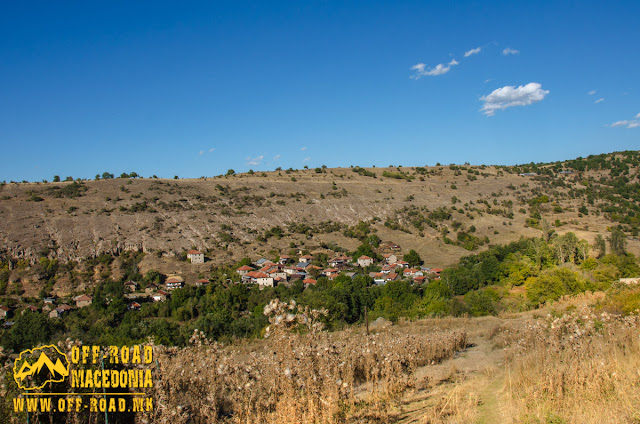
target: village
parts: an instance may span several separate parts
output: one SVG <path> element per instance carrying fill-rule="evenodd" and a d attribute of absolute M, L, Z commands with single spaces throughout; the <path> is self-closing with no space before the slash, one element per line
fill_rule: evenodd
<path fill-rule="evenodd" d="M 297 255 L 281 254 L 275 262 L 263 257 L 234 269 L 238 277 L 226 279 L 228 284 L 237 284 L 256 285 L 261 289 L 283 285 L 289 287 L 300 281 L 304 288 L 317 284 L 319 278 L 332 280 L 341 275 L 353 278 L 359 275 L 366 275 L 373 279 L 374 284 L 383 285 L 392 281 L 407 280 L 419 285 L 434 280 L 438 280 L 443 269 L 411 264 L 404 260 L 404 256 L 400 254 L 401 247 L 394 243 L 387 243 L 384 250 L 390 252 L 379 255 L 381 261 L 365 255 L 354 258 L 340 253 L 328 258 L 325 252 L 315 252 L 317 257 L 312 254 L 299 251 Z M 174 290 L 190 285 L 198 287 L 210 285 L 210 279 L 200 278 L 187 282 L 180 274 L 168 274 L 162 283 L 150 283 L 142 287 L 138 282 L 129 280 L 123 283 L 124 296 L 127 300 L 127 311 L 139 311 L 144 303 L 166 301 Z M 68 298 L 45 297 L 40 308 L 30 304 L 25 304 L 14 307 L 0 305 L 0 319 L 4 319 L 4 328 L 12 327 L 13 322 L 8 320 L 17 313 L 23 314 L 28 311 L 45 313 L 51 319 L 61 318 L 70 311 L 90 306 L 94 300 L 91 295 L 85 293 Z M 194 266 L 205 263 L 205 253 L 192 249 L 186 253 L 187 260 Z"/>

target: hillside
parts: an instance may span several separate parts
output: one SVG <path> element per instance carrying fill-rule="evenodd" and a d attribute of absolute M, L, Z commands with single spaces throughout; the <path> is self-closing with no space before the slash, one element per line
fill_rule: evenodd
<path fill-rule="evenodd" d="M 2 256 L 34 262 L 41 256 L 74 260 L 127 250 L 137 250 L 147 252 L 140 269 L 157 269 L 163 272 L 200 272 L 244 257 L 275 256 L 294 247 L 313 251 L 326 248 L 353 250 L 360 244 L 359 238 L 375 232 L 381 240 L 400 244 L 403 253 L 415 248 L 429 266 L 447 266 L 473 251 L 481 251 L 491 244 L 502 244 L 527 236 L 540 236 L 540 218 L 544 218 L 560 234 L 571 231 L 591 243 L 597 233 L 605 235 L 609 226 L 620 225 L 631 236 L 627 248 L 631 253 L 640 253 L 640 244 L 637 239 L 638 177 L 639 152 L 632 151 L 548 164 L 533 164 L 515 167 L 477 166 L 458 166 L 367 168 L 326 168 L 250 173 L 209 178 L 175 180 L 138 178 L 49 183 L 5 183 L 0 189 L 0 240 Z M 201 265 L 192 265 L 175 259 L 193 247 L 205 252 L 208 261 Z"/>

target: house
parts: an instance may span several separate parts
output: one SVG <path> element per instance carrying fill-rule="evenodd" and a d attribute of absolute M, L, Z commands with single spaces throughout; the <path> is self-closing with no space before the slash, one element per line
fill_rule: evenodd
<path fill-rule="evenodd" d="M 137 289 L 137 283 L 132 281 L 128 281 L 124 283 L 125 290 L 129 291 L 130 292 L 135 292 Z"/>
<path fill-rule="evenodd" d="M 63 312 L 62 310 L 58 309 L 53 309 L 53 310 L 49 312 L 48 317 L 51 318 L 59 318 L 62 316 Z"/>
<path fill-rule="evenodd" d="M 390 264 L 395 263 L 398 261 L 398 257 L 394 254 L 383 254 L 383 262 L 387 264 Z"/>
<path fill-rule="evenodd" d="M 401 250 L 401 246 L 397 244 L 393 243 L 392 242 L 389 246 L 390 249 L 393 250 L 397 251 Z"/>
<path fill-rule="evenodd" d="M 21 311 L 21 315 L 23 315 L 28 311 L 35 312 L 33 313 L 38 312 L 38 308 L 35 307 L 31 305 L 26 305 L 24 309 Z"/>
<path fill-rule="evenodd" d="M 246 275 L 249 272 L 253 271 L 253 269 L 252 267 L 247 265 L 244 265 L 242 266 L 236 270 L 237 273 L 242 276 Z"/>
<path fill-rule="evenodd" d="M 279 263 L 281 264 L 285 264 L 290 262 L 291 260 L 291 256 L 287 255 L 281 255 L 279 259 Z"/>
<path fill-rule="evenodd" d="M 128 303 L 127 309 L 131 311 L 131 310 L 135 310 L 136 311 L 140 310 L 141 306 L 138 302 L 133 302 L 129 304 Z"/>
<path fill-rule="evenodd" d="M 2 305 L 0 305 L 0 318 L 8 318 L 11 313 L 11 309 L 9 307 Z"/>
<path fill-rule="evenodd" d="M 303 281 L 306 277 L 307 279 L 308 274 L 301 272 L 299 272 L 291 275 L 289 281 L 292 282 L 301 280 Z"/>
<path fill-rule="evenodd" d="M 334 268 L 342 268 L 347 266 L 351 260 L 352 259 L 351 257 L 343 256 L 342 255 L 333 258 L 328 261 L 329 266 L 333 267 Z"/>
<path fill-rule="evenodd" d="M 256 266 L 263 267 L 267 265 L 272 265 L 273 263 L 273 262 L 265 258 L 262 258 L 255 262 Z"/>
<path fill-rule="evenodd" d="M 417 276 L 412 280 L 416 283 L 423 283 L 427 281 L 427 277 L 425 276 Z"/>
<path fill-rule="evenodd" d="M 307 278 L 303 280 L 303 284 L 304 282 L 305 286 L 307 286 L 311 284 L 316 284 L 317 282 L 317 280 L 311 278 Z"/>
<path fill-rule="evenodd" d="M 267 273 L 269 276 L 275 279 L 278 278 L 285 279 L 285 281 L 287 277 L 287 273 L 282 270 L 278 269 L 279 268 L 276 268 L 269 270 Z"/>
<path fill-rule="evenodd" d="M 182 288 L 184 285 L 184 279 L 181 279 L 183 278 L 177 276 L 173 276 L 173 277 L 168 278 L 165 283 L 166 288 L 169 290 L 173 290 L 178 288 Z"/>
<path fill-rule="evenodd" d="M 73 309 L 72 308 L 72 307 L 66 304 L 61 304 L 55 309 L 61 310 L 63 312 L 67 312 Z"/>
<path fill-rule="evenodd" d="M 79 309 L 80 308 L 88 306 L 92 304 L 92 297 L 85 294 L 82 295 L 75 298 L 76 305 Z"/>
<path fill-rule="evenodd" d="M 196 250 L 189 250 L 187 253 L 187 258 L 190 259 L 191 263 L 194 264 L 200 264 L 204 263 L 204 253 Z"/>
<path fill-rule="evenodd" d="M 310 263 L 306 262 L 300 262 L 295 266 L 302 269 L 306 269 L 309 265 L 310 267 Z"/>
<path fill-rule="evenodd" d="M 261 287 L 273 287 L 275 286 L 275 282 L 274 277 L 269 276 L 266 274 L 263 275 L 265 276 L 256 278 L 256 283 Z"/>
<path fill-rule="evenodd" d="M 403 268 L 409 268 L 409 263 L 404 261 L 398 261 L 397 260 L 396 265 L 398 265 Z"/>
<path fill-rule="evenodd" d="M 196 281 L 195 285 L 198 287 L 203 286 L 205 286 L 211 283 L 210 282 L 208 279 L 200 279 Z"/>
<path fill-rule="evenodd" d="M 161 290 L 159 290 L 151 296 L 152 300 L 155 302 L 161 302 L 166 301 L 167 297 L 168 297 L 169 293 Z"/>
<path fill-rule="evenodd" d="M 55 299 L 50 297 L 51 298 L 47 298 L 43 299 L 44 304 L 48 304 L 51 305 L 55 304 Z"/>
<path fill-rule="evenodd" d="M 520 173 L 519 176 L 536 176 L 539 174 L 535 173 Z"/>
<path fill-rule="evenodd" d="M 309 263 L 313 258 L 313 256 L 309 255 L 299 256 L 299 263 Z"/>
<path fill-rule="evenodd" d="M 335 268 L 329 268 L 322 270 L 320 273 L 321 276 L 328 276 L 339 272 L 339 270 Z"/>
<path fill-rule="evenodd" d="M 357 259 L 358 266 L 363 267 L 363 268 L 369 266 L 373 264 L 373 258 L 363 255 Z"/>

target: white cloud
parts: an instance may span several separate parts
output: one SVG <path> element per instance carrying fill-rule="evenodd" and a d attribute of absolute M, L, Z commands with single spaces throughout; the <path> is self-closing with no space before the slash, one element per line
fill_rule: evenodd
<path fill-rule="evenodd" d="M 278 154 L 274 156 L 273 159 L 275 161 L 280 159 L 281 155 L 279 154 Z"/>
<path fill-rule="evenodd" d="M 592 90 L 588 92 L 588 95 L 594 95 L 596 94 L 596 90 Z"/>
<path fill-rule="evenodd" d="M 302 151 L 306 151 L 307 149 L 307 147 L 305 146 L 300 149 Z"/>
<path fill-rule="evenodd" d="M 247 160 L 247 165 L 256 166 L 260 165 L 265 156 L 262 155 L 260 155 L 254 158 L 248 157 Z"/>
<path fill-rule="evenodd" d="M 422 63 L 416 64 L 409 69 L 415 71 L 414 75 L 410 76 L 410 78 L 415 79 L 419 79 L 424 76 L 435 76 L 442 75 L 448 72 L 451 68 L 451 67 L 460 64 L 453 58 L 447 65 L 441 64 L 436 65 L 434 68 L 430 68 L 425 71 L 426 65 Z"/>
<path fill-rule="evenodd" d="M 600 103 L 604 101 L 606 99 L 602 98 L 600 98 L 593 103 L 597 103 L 595 104 Z"/>
<path fill-rule="evenodd" d="M 611 127 L 616 127 L 627 126 L 633 121 L 625 120 L 620 120 L 622 121 L 617 121 L 609 125 Z"/>
<path fill-rule="evenodd" d="M 203 155 L 205 153 L 202 149 L 200 152 L 199 150 L 199 155 Z"/>
<path fill-rule="evenodd" d="M 477 54 L 481 51 L 481 47 L 477 47 L 477 48 L 472 49 L 466 52 L 465 51 L 464 57 L 468 57 L 472 55 Z"/>
<path fill-rule="evenodd" d="M 506 86 L 495 90 L 489 94 L 480 98 L 484 103 L 481 110 L 488 116 L 493 116 L 496 111 L 505 109 L 516 106 L 526 106 L 541 101 L 549 92 L 549 90 L 543 90 L 540 83 L 531 82 L 523 86 L 516 87 L 512 86 Z"/>
<path fill-rule="evenodd" d="M 633 120 L 622 120 L 614 122 L 608 125 L 610 127 L 618 127 L 635 128 L 640 127 L 640 113 L 638 113 Z"/>
<path fill-rule="evenodd" d="M 502 52 L 502 54 L 506 56 L 507 55 L 516 55 L 520 53 L 520 51 L 515 49 L 509 48 L 505 48 Z"/>
<path fill-rule="evenodd" d="M 209 150 L 210 154 L 211 152 L 215 151 L 215 148 L 210 148 Z"/>
<path fill-rule="evenodd" d="M 308 158 L 303 159 L 303 162 L 307 162 L 311 160 L 311 157 L 306 157 Z"/>

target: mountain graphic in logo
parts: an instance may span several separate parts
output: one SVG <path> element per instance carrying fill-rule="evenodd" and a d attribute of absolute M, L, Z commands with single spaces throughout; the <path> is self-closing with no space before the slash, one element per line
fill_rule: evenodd
<path fill-rule="evenodd" d="M 23 390 L 40 389 L 50 382 L 62 382 L 69 374 L 69 363 L 66 354 L 61 353 L 57 347 L 53 345 L 49 345 L 23 351 L 15 361 L 14 366 L 14 379 L 18 385 Z"/>

